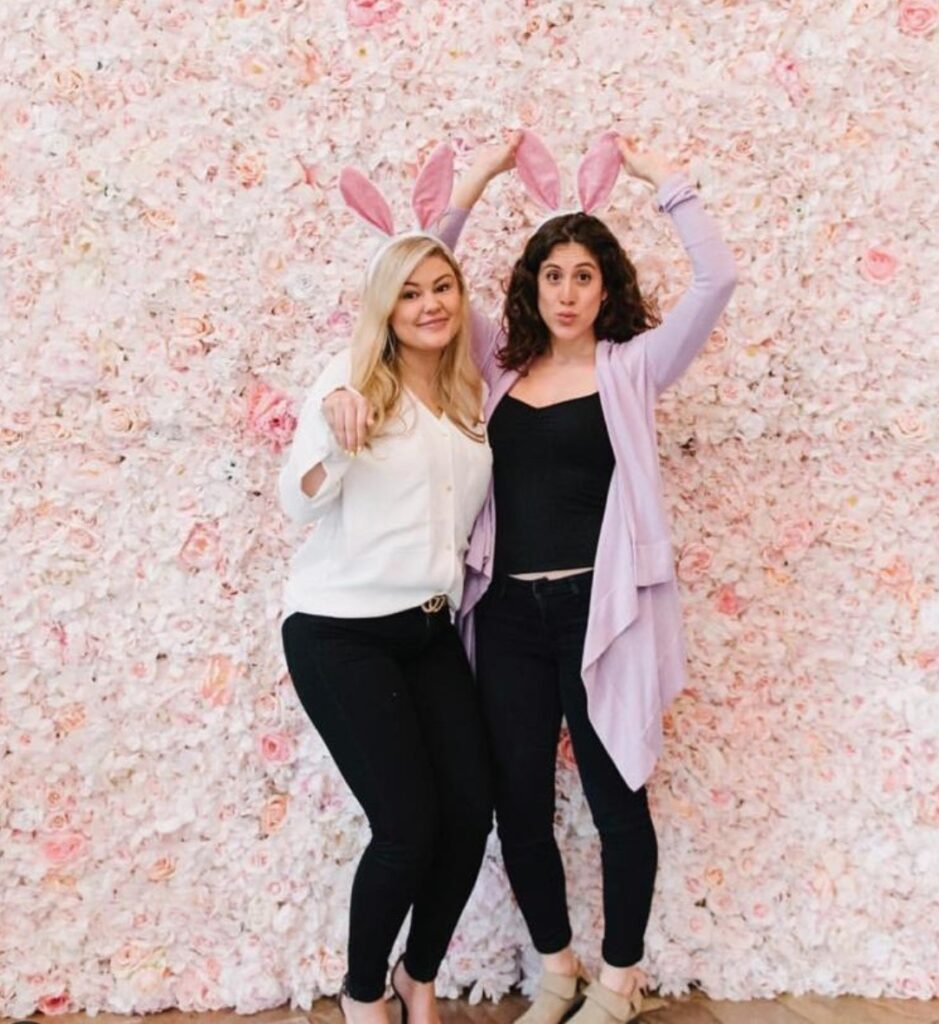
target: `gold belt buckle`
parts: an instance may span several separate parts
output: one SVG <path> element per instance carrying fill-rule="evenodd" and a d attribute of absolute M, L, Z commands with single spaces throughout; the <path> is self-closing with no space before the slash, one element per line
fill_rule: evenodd
<path fill-rule="evenodd" d="M 434 614 L 440 611 L 446 603 L 447 599 L 445 595 L 435 595 L 422 603 L 421 608 L 426 614 Z"/>

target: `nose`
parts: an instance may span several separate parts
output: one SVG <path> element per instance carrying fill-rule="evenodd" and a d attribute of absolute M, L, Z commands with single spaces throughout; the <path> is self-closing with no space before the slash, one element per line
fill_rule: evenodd
<path fill-rule="evenodd" d="M 573 303 L 574 299 L 574 290 L 572 280 L 568 279 L 561 283 L 559 294 L 559 298 L 562 304 L 569 305 Z"/>

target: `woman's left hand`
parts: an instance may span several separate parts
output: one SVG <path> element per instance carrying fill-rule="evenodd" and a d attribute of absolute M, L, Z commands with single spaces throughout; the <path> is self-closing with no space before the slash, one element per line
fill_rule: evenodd
<path fill-rule="evenodd" d="M 468 210 L 472 208 L 492 179 L 515 166 L 516 153 L 522 137 L 521 131 L 507 133 L 504 142 L 480 147 L 476 152 L 472 165 L 468 171 L 456 184 L 451 202 L 452 208 Z"/>
<path fill-rule="evenodd" d="M 505 172 L 515 168 L 516 153 L 521 141 L 522 135 L 521 131 L 514 131 L 507 134 L 503 142 L 480 147 L 475 154 L 471 172 L 488 181 Z"/>
<path fill-rule="evenodd" d="M 641 149 L 634 138 L 617 135 L 617 143 L 625 169 L 632 176 L 649 183 L 657 188 L 671 175 L 679 170 L 678 166 L 663 154 L 657 151 Z"/>

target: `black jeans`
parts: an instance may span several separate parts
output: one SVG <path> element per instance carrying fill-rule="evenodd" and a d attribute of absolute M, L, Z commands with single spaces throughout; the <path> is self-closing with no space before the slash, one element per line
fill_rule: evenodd
<path fill-rule="evenodd" d="M 343 619 L 295 613 L 284 622 L 282 633 L 288 668 L 300 700 L 368 818 L 372 836 L 357 869 L 351 893 L 347 990 L 354 1000 L 373 1001 L 383 996 L 389 955 L 408 910 L 413 910 L 404 962 L 409 974 L 418 981 L 433 981 L 478 873 L 493 818 L 489 761 L 476 687 L 460 640 L 445 608 L 431 615 L 418 608 L 377 618 Z"/>
<path fill-rule="evenodd" d="M 635 792 L 626 784 L 589 721 L 581 667 L 593 573 L 554 580 L 522 581 L 498 576 L 476 608 L 477 674 L 494 757 L 497 824 L 507 873 L 536 948 L 542 954 L 558 952 L 571 942 L 563 866 L 554 835 L 555 769 L 562 715 L 566 720 L 584 791 L 600 836 L 605 927 L 602 956 L 612 966 L 627 967 L 641 960 L 657 865 L 657 841 L 644 787 Z"/>

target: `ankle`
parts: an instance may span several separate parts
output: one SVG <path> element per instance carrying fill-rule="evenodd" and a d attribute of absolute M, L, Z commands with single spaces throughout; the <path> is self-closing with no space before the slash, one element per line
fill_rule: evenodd
<path fill-rule="evenodd" d="M 544 972 L 555 974 L 567 977 L 572 977 L 578 974 L 580 970 L 580 962 L 569 946 L 559 952 L 542 955 L 542 968 Z"/>
<path fill-rule="evenodd" d="M 644 973 L 638 966 L 622 967 L 615 967 L 603 961 L 598 981 L 607 989 L 623 997 L 629 997 L 636 991 L 645 987 L 647 979 Z"/>
<path fill-rule="evenodd" d="M 387 1024 L 388 1018 L 386 1003 L 384 998 L 368 1002 L 355 1000 L 344 988 L 339 997 L 340 1010 L 345 1020 L 351 1024 Z"/>

